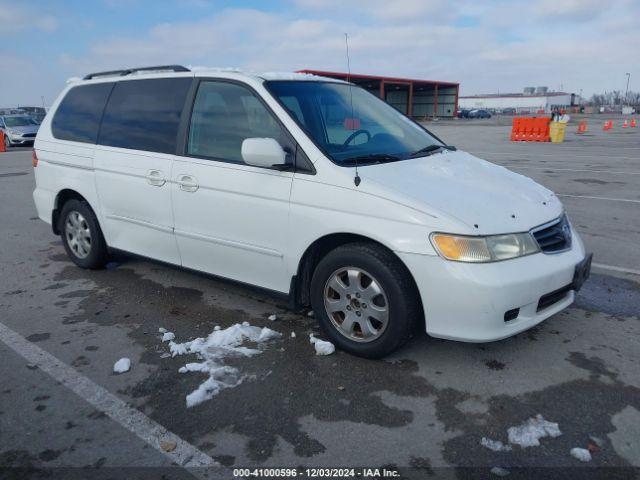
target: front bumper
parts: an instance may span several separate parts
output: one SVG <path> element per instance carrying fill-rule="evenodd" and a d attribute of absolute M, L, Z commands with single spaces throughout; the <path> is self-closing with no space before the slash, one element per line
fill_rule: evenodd
<path fill-rule="evenodd" d="M 11 144 L 14 145 L 30 145 L 34 144 L 35 140 L 35 136 L 33 137 L 27 137 L 16 135 L 7 134 L 5 133 L 8 137 Z"/>
<path fill-rule="evenodd" d="M 473 264 L 448 261 L 438 256 L 397 253 L 409 269 L 416 281 L 424 309 L 427 333 L 434 337 L 472 342 L 485 342 L 503 339 L 530 328 L 567 307 L 574 301 L 575 291 L 567 286 L 572 285 L 577 264 L 585 259 L 584 245 L 574 230 L 572 248 L 566 252 L 555 254 L 540 253 L 516 259 L 493 263 Z M 539 300 L 551 292 L 556 294 L 551 303 Z"/>

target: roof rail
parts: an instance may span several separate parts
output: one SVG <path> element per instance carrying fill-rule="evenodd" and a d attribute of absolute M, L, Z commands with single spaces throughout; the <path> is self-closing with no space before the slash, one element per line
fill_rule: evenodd
<path fill-rule="evenodd" d="M 136 72 L 153 71 L 162 71 L 185 72 L 189 72 L 190 70 L 184 66 L 178 65 L 166 65 L 162 66 L 155 66 L 134 68 L 119 70 L 107 71 L 91 73 L 82 78 L 86 80 L 92 79 L 97 77 L 110 76 L 124 76 L 129 75 Z"/>

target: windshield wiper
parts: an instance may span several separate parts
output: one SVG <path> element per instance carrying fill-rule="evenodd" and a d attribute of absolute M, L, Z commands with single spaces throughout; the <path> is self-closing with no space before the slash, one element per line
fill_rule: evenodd
<path fill-rule="evenodd" d="M 394 155 L 388 154 L 369 154 L 360 156 L 346 158 L 342 162 L 343 165 L 354 165 L 357 163 L 370 164 L 385 163 L 398 161 L 403 159 L 399 157 Z"/>
<path fill-rule="evenodd" d="M 411 158 L 419 156 L 428 156 L 438 152 L 444 149 L 445 150 L 455 151 L 457 147 L 448 145 L 439 145 L 433 144 L 425 147 L 410 154 Z"/>

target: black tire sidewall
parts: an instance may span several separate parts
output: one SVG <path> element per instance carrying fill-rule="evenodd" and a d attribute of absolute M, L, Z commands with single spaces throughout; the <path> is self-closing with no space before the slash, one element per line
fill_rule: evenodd
<path fill-rule="evenodd" d="M 59 223 L 58 227 L 62 238 L 62 242 L 66 252 L 70 259 L 79 267 L 89 269 L 97 269 L 102 268 L 105 264 L 107 259 L 108 253 L 107 247 L 97 219 L 93 211 L 86 202 L 74 199 L 70 199 L 65 203 L 60 214 Z M 89 254 L 86 258 L 80 258 L 75 255 L 68 244 L 65 231 L 65 224 L 68 214 L 72 211 L 77 211 L 84 217 L 89 227 L 91 234 L 91 250 Z"/>
<path fill-rule="evenodd" d="M 353 354 L 367 358 L 380 358 L 390 353 L 402 345 L 414 330 L 415 316 L 415 299 L 410 296 L 415 295 L 415 291 L 403 291 L 402 285 L 407 283 L 408 279 L 399 277 L 405 275 L 397 260 L 390 253 L 380 256 L 369 253 L 365 249 L 344 247 L 340 247 L 323 258 L 316 267 L 311 284 L 311 303 L 322 331 L 330 340 L 340 348 Z M 324 290 L 325 284 L 330 275 L 338 269 L 351 266 L 362 269 L 373 275 L 383 288 L 389 303 L 389 322 L 385 331 L 374 341 L 365 343 L 351 340 L 340 334 L 331 321 L 324 306 Z M 375 253 L 383 252 L 381 248 Z"/>

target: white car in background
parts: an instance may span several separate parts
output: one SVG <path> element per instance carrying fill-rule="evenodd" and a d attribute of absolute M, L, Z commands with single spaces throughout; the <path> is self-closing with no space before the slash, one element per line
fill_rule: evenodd
<path fill-rule="evenodd" d="M 34 199 L 41 219 L 52 224 L 72 261 L 82 268 L 101 268 L 112 250 L 121 250 L 267 289 L 288 298 L 297 307 L 312 307 L 326 336 L 340 348 L 365 357 L 382 357 L 402 345 L 418 327 L 435 337 L 476 342 L 498 340 L 528 329 L 570 305 L 588 274 L 591 261 L 556 195 L 527 178 L 453 148 L 367 91 L 341 81 L 300 74 L 251 75 L 217 70 L 191 72 L 183 67 L 173 66 L 91 74 L 65 88 L 42 124 L 34 147 L 35 183 Z"/>
<path fill-rule="evenodd" d="M 0 118 L 0 128 L 4 133 L 4 137 L 5 147 L 32 145 L 34 141 L 40 125 L 28 115 L 2 115 Z"/>

